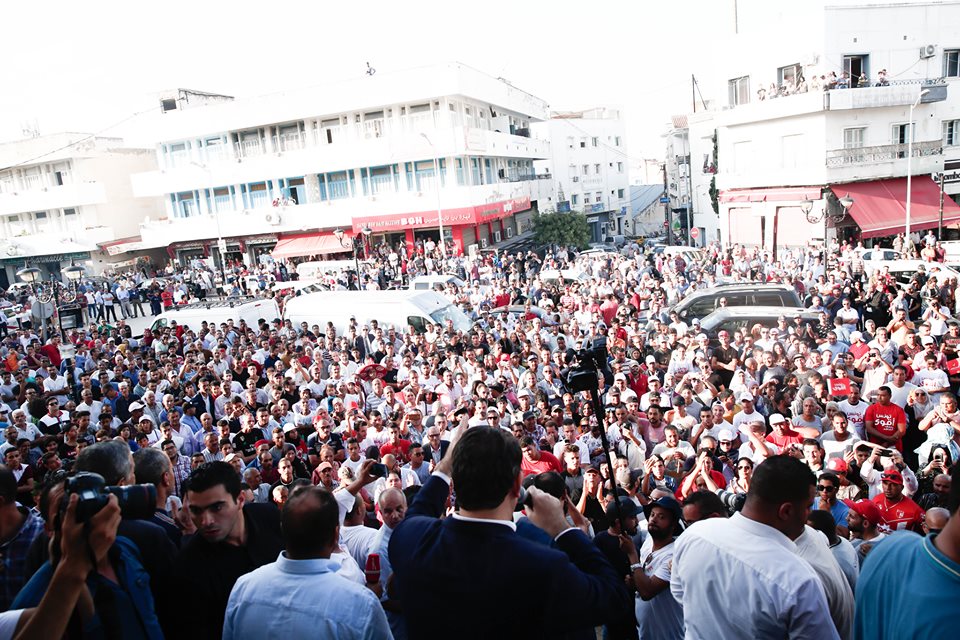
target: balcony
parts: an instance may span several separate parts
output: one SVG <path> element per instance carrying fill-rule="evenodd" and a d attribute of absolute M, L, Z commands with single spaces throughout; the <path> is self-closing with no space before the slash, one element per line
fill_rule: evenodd
<path fill-rule="evenodd" d="M 921 91 L 929 91 L 921 99 L 921 104 L 945 101 L 947 97 L 947 84 L 941 80 L 926 80 L 921 82 L 912 82 L 894 83 L 889 85 L 846 89 L 836 89 L 825 92 L 825 108 L 832 111 L 842 110 L 885 107 L 908 106 L 914 103 Z"/>
<path fill-rule="evenodd" d="M 239 158 L 247 158 L 260 156 L 264 154 L 265 150 L 262 140 L 258 139 L 252 139 L 250 140 L 245 140 L 235 143 L 236 156 Z"/>
<path fill-rule="evenodd" d="M 83 182 L 65 185 L 46 187 L 40 187 L 29 190 L 23 190 L 0 194 L 0 215 L 4 215 L 38 211 L 44 211 L 65 208 L 74 208 L 86 205 L 104 203 L 106 199 L 105 188 L 101 182 Z"/>
<path fill-rule="evenodd" d="M 826 167 L 831 168 L 865 164 L 882 163 L 907 158 L 909 144 L 891 144 L 885 145 L 828 150 L 826 156 Z M 912 157 L 919 158 L 942 155 L 942 140 L 913 142 Z"/>
<path fill-rule="evenodd" d="M 891 144 L 877 146 L 830 150 L 826 152 L 825 164 L 826 174 L 824 182 L 840 182 L 881 179 L 906 176 L 908 172 L 908 144 Z M 930 174 L 943 170 L 942 140 L 916 141 L 913 146 L 909 170 L 914 175 Z"/>
<path fill-rule="evenodd" d="M 274 136 L 274 146 L 277 151 L 282 152 L 296 151 L 306 148 L 305 134 L 298 132 L 296 133 L 288 133 Z"/>

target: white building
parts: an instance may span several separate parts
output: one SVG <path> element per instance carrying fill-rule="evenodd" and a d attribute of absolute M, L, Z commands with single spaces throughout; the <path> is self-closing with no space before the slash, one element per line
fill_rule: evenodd
<path fill-rule="evenodd" d="M 199 97 L 187 103 L 172 95 L 164 105 L 158 148 L 159 169 L 133 176 L 135 193 L 165 198 L 165 218 L 144 223 L 142 233 L 146 246 L 165 246 L 173 259 L 213 257 L 221 237 L 229 260 L 251 261 L 269 253 L 277 258 L 350 252 L 349 237 L 368 228 L 374 241 L 405 242 L 409 250 L 417 238 L 438 238 L 441 224 L 446 240 L 462 252 L 505 241 L 528 229 L 538 208 L 553 208 L 551 181 L 537 179 L 532 162 L 549 156 L 549 143 L 530 137 L 530 124 L 547 117 L 547 103 L 500 79 L 493 78 L 463 65 L 453 64 L 374 76 L 344 83 L 246 99 L 181 92 Z M 336 229 L 349 229 L 343 246 L 332 232 Z"/>
<path fill-rule="evenodd" d="M 110 265 L 113 253 L 103 249 L 114 241 L 139 235 L 139 222 L 159 209 L 159 201 L 154 198 L 138 198 L 133 195 L 129 174 L 157 168 L 153 149 L 126 148 L 121 139 L 100 137 L 79 133 L 59 133 L 0 144 L 0 275 L 0 286 L 6 287 L 17 281 L 15 272 L 26 265 L 40 267 L 46 271 L 45 277 L 61 277 L 60 269 L 71 264 L 81 264 L 95 273 Z"/>
<path fill-rule="evenodd" d="M 911 229 L 916 231 L 938 227 L 940 191 L 934 179 L 947 166 L 944 225 L 960 221 L 960 209 L 953 200 L 960 194 L 960 175 L 950 168 L 960 164 L 960 2 L 827 7 L 818 10 L 798 5 L 738 0 L 737 34 L 717 45 L 716 67 L 696 76 L 709 110 L 689 115 L 689 138 L 695 211 L 709 211 L 709 183 L 714 171 L 719 192 L 720 234 L 724 241 L 772 248 L 822 242 L 824 236 L 878 238 L 904 231 L 907 203 L 906 175 L 911 172 Z M 852 75 L 851 88 L 821 89 L 819 77 Z M 771 84 L 794 87 L 802 83 L 809 89 L 771 99 Z M 849 196 L 854 202 L 846 213 L 839 202 Z M 717 154 L 713 152 L 713 135 L 717 135 Z M 867 80 L 856 88 L 861 72 Z M 911 118 L 914 136 L 910 146 Z"/>
<path fill-rule="evenodd" d="M 553 112 L 548 121 L 533 126 L 537 136 L 550 140 L 551 156 L 548 161 L 535 163 L 538 174 L 550 174 L 558 186 L 558 193 L 562 189 L 564 199 L 557 203 L 557 211 L 580 211 L 587 215 L 593 242 L 625 233 L 624 223 L 628 218 L 628 160 L 625 141 L 625 127 L 619 109 L 599 107 L 590 110 L 571 112 Z"/>

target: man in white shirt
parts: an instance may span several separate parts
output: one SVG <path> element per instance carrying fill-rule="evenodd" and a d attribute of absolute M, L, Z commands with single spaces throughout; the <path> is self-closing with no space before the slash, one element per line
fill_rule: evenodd
<path fill-rule="evenodd" d="M 839 638 L 820 579 L 808 563 L 799 557 L 794 540 L 804 533 L 806 519 L 814 494 L 815 476 L 803 462 L 788 456 L 775 456 L 758 465 L 752 476 L 750 490 L 742 510 L 729 519 L 713 518 L 693 524 L 675 543 L 671 591 L 683 607 L 687 637 L 719 637 L 748 640 L 772 637 Z M 733 585 L 726 589 L 716 589 L 717 584 Z"/>
<path fill-rule="evenodd" d="M 857 384 L 850 384 L 851 391 L 847 399 L 837 404 L 842 413 L 846 416 L 850 427 L 859 438 L 863 438 L 865 434 L 864 429 L 864 415 L 867 409 L 870 405 L 861 399 L 860 388 Z"/>
<path fill-rule="evenodd" d="M 905 409 L 911 391 L 918 386 L 906 381 L 906 368 L 900 364 L 894 367 L 887 385 L 890 389 L 891 393 L 891 402 L 898 405 L 901 409 Z"/>
<path fill-rule="evenodd" d="M 853 452 L 862 439 L 855 433 L 851 432 L 849 421 L 843 413 L 835 414 L 831 425 L 833 431 L 826 432 L 820 437 L 821 446 L 824 452 L 824 462 L 828 461 L 832 458 L 838 458 L 843 459 L 848 452 Z"/>
<path fill-rule="evenodd" d="M 765 423 L 765 418 L 755 407 L 753 394 L 747 392 L 743 392 L 737 397 L 742 410 L 733 416 L 733 426 L 736 431 L 744 434 L 748 433 L 748 424 L 755 422 L 761 422 Z"/>

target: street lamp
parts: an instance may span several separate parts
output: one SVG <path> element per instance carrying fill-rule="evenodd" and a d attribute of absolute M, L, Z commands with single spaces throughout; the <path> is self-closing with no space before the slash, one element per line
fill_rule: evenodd
<path fill-rule="evenodd" d="M 437 150 L 435 146 L 426 133 L 422 132 L 419 135 L 424 138 L 430 146 L 433 152 L 434 159 L 435 183 L 435 190 L 437 202 L 439 241 L 441 250 L 444 256 L 446 255 L 443 230 L 440 185 L 440 168 Z"/>
<path fill-rule="evenodd" d="M 350 247 L 352 251 L 355 263 L 356 283 L 356 289 L 360 291 L 360 272 L 357 242 L 359 235 L 354 238 Z M 338 228 L 333 231 L 333 234 L 343 248 L 347 248 L 347 246 L 344 242 L 345 234 L 343 230 Z M 369 227 L 365 227 L 360 231 L 363 235 L 368 236 L 373 232 Z"/>
<path fill-rule="evenodd" d="M 815 224 L 819 222 L 819 218 L 811 213 L 814 204 L 812 200 L 806 200 L 800 203 L 800 207 L 804 214 L 807 220 L 811 224 Z"/>
<path fill-rule="evenodd" d="M 31 315 L 41 321 L 41 336 L 45 341 L 47 332 L 47 318 L 52 316 L 56 311 L 59 304 L 59 300 L 56 287 L 56 283 L 51 283 L 53 286 L 53 295 L 54 307 L 48 316 L 45 311 L 44 305 L 48 305 L 51 301 L 49 295 L 45 296 L 36 289 L 37 285 L 42 282 L 43 273 L 39 268 L 33 267 L 26 267 L 16 272 L 17 277 L 29 285 L 35 301 L 36 308 L 31 307 Z M 61 324 L 60 329 L 61 338 L 63 333 Z M 59 314 L 57 314 L 58 322 L 59 324 Z"/>
<path fill-rule="evenodd" d="M 907 186 L 906 197 L 906 206 L 905 243 L 907 247 L 911 246 L 910 240 L 911 226 L 911 206 L 912 184 L 912 153 L 914 134 L 914 120 L 913 116 L 914 110 L 921 100 L 923 96 L 929 93 L 930 89 L 924 89 L 918 92 L 917 98 L 911 105 L 909 109 L 908 128 Z"/>
<path fill-rule="evenodd" d="M 212 173 L 209 167 L 202 163 L 192 160 L 188 163 L 197 167 L 206 173 L 209 185 L 205 190 L 209 192 L 207 199 L 207 205 L 209 210 L 211 203 L 211 195 L 214 210 L 212 214 L 214 218 L 217 235 L 217 247 L 220 254 L 220 270 L 224 293 L 227 294 L 226 285 L 225 264 L 226 244 L 223 238 L 219 218 L 219 208 L 216 203 L 216 197 L 213 192 L 215 188 L 213 182 Z"/>

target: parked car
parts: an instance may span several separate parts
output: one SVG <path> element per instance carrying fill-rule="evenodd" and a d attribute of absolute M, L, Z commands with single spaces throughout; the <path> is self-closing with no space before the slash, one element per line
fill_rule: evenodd
<path fill-rule="evenodd" d="M 718 308 L 720 299 L 726 299 L 727 307 L 762 306 L 801 307 L 802 302 L 794 288 L 786 285 L 766 284 L 733 283 L 711 287 L 696 291 L 690 294 L 671 309 L 679 314 L 681 318 L 703 318 Z"/>
<path fill-rule="evenodd" d="M 748 330 L 756 324 L 769 328 L 777 326 L 779 318 L 785 318 L 791 326 L 794 326 L 794 318 L 800 317 L 802 323 L 808 322 L 814 324 L 819 322 L 819 313 L 800 307 L 770 306 L 755 306 L 753 307 L 727 307 L 716 310 L 701 320 L 701 329 L 711 340 L 715 340 L 719 331 L 726 330 L 732 334 L 738 330 Z"/>

